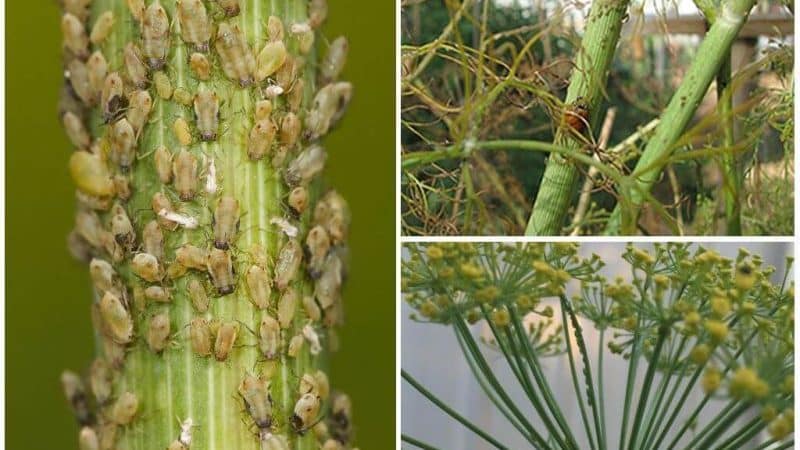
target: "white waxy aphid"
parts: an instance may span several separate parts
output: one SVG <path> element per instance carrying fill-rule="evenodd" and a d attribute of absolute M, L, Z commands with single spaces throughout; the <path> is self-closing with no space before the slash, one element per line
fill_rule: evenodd
<path fill-rule="evenodd" d="M 72 14 L 67 13 L 62 16 L 61 23 L 61 30 L 65 47 L 77 57 L 84 60 L 89 54 L 88 49 L 89 41 L 84 24 L 79 18 Z"/>
<path fill-rule="evenodd" d="M 126 70 L 129 79 L 134 86 L 140 89 L 142 89 L 146 87 L 148 83 L 148 69 L 142 61 L 141 51 L 139 49 L 135 44 L 131 42 L 126 45 L 123 51 L 123 57 Z"/>
<path fill-rule="evenodd" d="M 315 322 L 321 320 L 321 309 L 317 304 L 313 296 L 303 296 L 303 306 L 307 317 L 311 320 Z"/>
<path fill-rule="evenodd" d="M 284 291 L 295 278 L 299 269 L 303 256 L 301 245 L 294 239 L 289 239 L 280 250 L 274 272 L 274 284 L 279 291 Z"/>
<path fill-rule="evenodd" d="M 234 196 L 226 195 L 220 198 L 214 213 L 213 219 L 214 239 L 214 245 L 216 249 L 227 250 L 239 229 L 239 202 Z"/>
<path fill-rule="evenodd" d="M 113 12 L 109 10 L 104 12 L 98 16 L 94 24 L 90 33 L 89 39 L 93 44 L 98 45 L 102 43 L 109 35 L 114 25 L 114 17 Z"/>
<path fill-rule="evenodd" d="M 62 4 L 64 12 L 68 13 L 73 15 L 83 22 L 88 18 L 89 14 L 89 7 L 93 0 L 63 0 Z"/>
<path fill-rule="evenodd" d="M 191 446 L 192 436 L 192 428 L 194 427 L 194 423 L 192 419 L 187 417 L 180 425 L 181 430 L 178 441 L 187 447 Z"/>
<path fill-rule="evenodd" d="M 113 175 L 112 180 L 114 184 L 115 193 L 118 198 L 124 202 L 130 199 L 132 192 L 130 186 L 130 179 L 127 174 L 116 173 L 118 174 Z"/>
<path fill-rule="evenodd" d="M 310 324 L 306 324 L 302 330 L 303 335 L 309 343 L 309 350 L 312 355 L 316 355 L 320 353 L 322 349 L 319 338 L 319 336 L 312 326 Z"/>
<path fill-rule="evenodd" d="M 91 85 L 89 78 L 88 70 L 85 63 L 78 59 L 72 59 L 68 64 L 65 76 L 69 81 L 73 91 L 78 98 L 86 105 L 92 105 L 94 102 Z"/>
<path fill-rule="evenodd" d="M 213 91 L 206 90 L 198 92 L 193 101 L 194 109 L 198 129 L 201 141 L 212 141 L 216 139 L 219 122 L 219 101 L 217 95 Z"/>
<path fill-rule="evenodd" d="M 163 68 L 165 64 L 169 47 L 169 19 L 165 10 L 158 1 L 155 1 L 145 10 L 142 25 L 143 52 L 149 66 L 152 70 L 159 70 Z"/>
<path fill-rule="evenodd" d="M 108 291 L 118 293 L 116 286 L 118 277 L 116 272 L 112 265 L 106 261 L 98 258 L 93 258 L 89 264 L 90 274 L 94 288 L 98 294 L 103 294 Z"/>
<path fill-rule="evenodd" d="M 217 192 L 218 188 L 217 178 L 216 171 L 215 159 L 212 155 L 208 160 L 206 167 L 206 181 L 204 189 L 208 195 L 213 195 Z"/>
<path fill-rule="evenodd" d="M 80 430 L 79 437 L 79 450 L 100 450 L 100 446 L 98 437 L 95 431 L 91 427 L 85 426 Z"/>
<path fill-rule="evenodd" d="M 96 213 L 92 211 L 81 210 L 76 213 L 75 222 L 75 230 L 80 236 L 82 238 L 93 247 L 98 248 L 102 246 L 101 238 L 103 227 Z"/>
<path fill-rule="evenodd" d="M 210 64 L 207 58 L 204 54 L 196 52 L 191 55 L 189 60 L 190 68 L 196 77 L 200 80 L 206 81 L 210 78 L 210 74 L 211 68 Z"/>
<path fill-rule="evenodd" d="M 336 80 L 341 73 L 346 63 L 348 50 L 348 41 L 344 36 L 340 36 L 332 41 L 329 47 L 328 52 L 322 62 L 320 68 L 321 84 L 326 84 Z"/>
<path fill-rule="evenodd" d="M 120 204 L 116 204 L 112 207 L 111 214 L 111 219 L 110 224 L 112 233 L 116 242 L 128 251 L 132 250 L 136 242 L 136 237 L 133 225 L 125 209 Z"/>
<path fill-rule="evenodd" d="M 279 17 L 275 16 L 269 16 L 267 23 L 267 35 L 269 41 L 282 41 L 284 37 L 284 28 L 283 23 Z"/>
<path fill-rule="evenodd" d="M 173 169 L 174 185 L 179 197 L 183 201 L 190 201 L 195 197 L 198 181 L 198 165 L 197 158 L 192 154 L 186 150 L 181 150 L 175 158 L 173 162 Z"/>
<path fill-rule="evenodd" d="M 261 444 L 261 450 L 289 450 L 289 446 L 286 437 L 281 435 L 277 435 L 273 434 L 266 430 L 262 430 L 259 434 L 260 446 Z"/>
<path fill-rule="evenodd" d="M 267 381 L 247 374 L 238 387 L 238 392 L 244 401 L 246 409 L 249 414 L 253 419 L 257 427 L 261 430 L 268 430 L 272 424 L 272 402 L 269 390 L 269 384 Z"/>
<path fill-rule="evenodd" d="M 314 394 L 308 393 L 301 396 L 295 404 L 292 417 L 290 418 L 290 422 L 295 432 L 302 433 L 312 425 L 317 417 L 318 416 L 321 404 L 320 397 Z"/>
<path fill-rule="evenodd" d="M 134 274 L 146 281 L 151 282 L 159 282 L 163 277 L 163 273 L 156 257 L 148 253 L 142 253 L 135 254 L 131 262 L 131 268 Z"/>
<path fill-rule="evenodd" d="M 327 0 L 310 0 L 308 7 L 308 22 L 310 26 L 314 29 L 318 29 L 325 21 L 328 13 L 328 9 Z"/>
<path fill-rule="evenodd" d="M 321 274 L 328 253 L 331 247 L 330 237 L 324 227 L 320 225 L 315 225 L 308 233 L 306 237 L 306 247 L 309 255 L 308 268 L 309 275 L 314 279 L 318 278 Z"/>
<path fill-rule="evenodd" d="M 130 342 L 133 336 L 133 321 L 129 312 L 118 297 L 108 290 L 99 301 L 99 313 L 103 323 L 103 328 L 111 339 L 118 344 L 126 344 Z"/>
<path fill-rule="evenodd" d="M 129 96 L 129 107 L 126 116 L 127 119 L 133 128 L 137 136 L 140 134 L 149 117 L 152 107 L 152 99 L 148 91 L 144 90 L 138 90 L 133 92 Z"/>
<path fill-rule="evenodd" d="M 265 118 L 256 122 L 253 126 L 249 134 L 247 146 L 247 153 L 249 158 L 254 161 L 259 160 L 271 153 L 271 149 L 274 138 L 276 134 L 276 127 L 269 118 Z"/>
<path fill-rule="evenodd" d="M 104 85 L 108 70 L 108 63 L 102 52 L 98 50 L 93 53 L 86 62 L 87 74 L 92 93 L 92 96 L 95 101 L 100 99 Z"/>
<path fill-rule="evenodd" d="M 282 86 L 275 84 L 268 86 L 264 88 L 263 92 L 266 97 L 274 99 L 278 97 L 284 93 L 284 89 Z"/>
<path fill-rule="evenodd" d="M 322 197 L 317 204 L 314 213 L 314 222 L 325 227 L 334 245 L 338 245 L 342 243 L 346 240 L 348 233 L 350 221 L 349 207 L 343 197 L 335 191 L 331 190 Z"/>
<path fill-rule="evenodd" d="M 109 132 L 110 148 L 110 157 L 111 161 L 118 165 L 124 174 L 129 171 L 135 159 L 136 145 L 136 138 L 134 128 L 126 118 L 122 118 L 114 123 L 111 127 Z"/>
<path fill-rule="evenodd" d="M 180 0 L 177 2 L 178 10 L 178 16 L 181 26 L 181 33 L 183 40 L 187 43 L 192 44 L 198 52 L 208 52 L 208 44 L 211 37 L 212 25 L 202 0 Z"/>
<path fill-rule="evenodd" d="M 163 219 L 188 229 L 196 229 L 199 225 L 199 221 L 195 217 L 184 214 L 179 213 L 165 209 L 158 210 L 158 216 Z"/>
<path fill-rule="evenodd" d="M 199 317 L 194 319 L 190 322 L 190 338 L 193 352 L 201 356 L 210 356 L 212 349 L 212 336 L 208 322 L 203 318 Z"/>
<path fill-rule="evenodd" d="M 124 83 L 120 75 L 116 72 L 111 72 L 106 77 L 101 95 L 101 106 L 105 123 L 112 123 L 122 115 L 127 107 L 128 103 L 127 98 L 124 94 Z"/>
<path fill-rule="evenodd" d="M 236 284 L 231 256 L 229 252 L 215 248 L 212 248 L 209 253 L 207 265 L 207 270 L 216 289 L 219 295 L 227 295 L 234 292 Z"/>
<path fill-rule="evenodd" d="M 317 175 L 323 170 L 327 156 L 327 154 L 320 145 L 314 144 L 301 152 L 289 165 L 285 173 L 284 178 L 289 186 L 306 185 Z"/>
<path fill-rule="evenodd" d="M 153 83 L 156 89 L 158 96 L 163 99 L 166 100 L 172 97 L 173 93 L 173 89 L 172 84 L 168 76 L 162 71 L 154 72 L 153 79 Z"/>
<path fill-rule="evenodd" d="M 300 34 L 305 33 L 309 31 L 311 31 L 311 26 L 306 22 L 301 22 L 299 23 L 294 23 L 290 26 L 290 30 L 292 34 Z"/>
<path fill-rule="evenodd" d="M 335 82 L 327 85 L 320 89 L 315 96 L 310 110 L 306 117 L 305 122 L 306 133 L 309 139 L 314 140 L 326 134 L 336 123 L 343 115 L 352 96 L 352 85 L 347 82 Z"/>
<path fill-rule="evenodd" d="M 215 0 L 220 6 L 223 10 L 226 16 L 231 17 L 239 15 L 240 11 L 240 0 Z"/>
<path fill-rule="evenodd" d="M 281 328 L 286 329 L 290 327 L 294 318 L 297 307 L 298 299 L 299 296 L 297 291 L 292 287 L 288 287 L 282 294 L 278 302 L 277 313 L 277 318 Z"/>
<path fill-rule="evenodd" d="M 145 6 L 144 0 L 127 0 L 126 2 L 129 10 L 131 14 L 138 22 L 142 22 L 143 18 L 144 18 Z"/>
<path fill-rule="evenodd" d="M 61 375 L 61 381 L 65 396 L 73 411 L 78 422 L 82 425 L 89 425 L 93 420 L 92 414 L 89 408 L 88 400 L 84 383 L 78 375 L 69 371 L 64 371 Z"/>
<path fill-rule="evenodd" d="M 241 30 L 238 25 L 230 25 L 225 22 L 221 22 L 218 27 L 215 45 L 220 58 L 222 68 L 228 78 L 238 81 L 241 87 L 246 87 L 252 84 L 256 66 L 255 59 L 247 43 Z"/>
<path fill-rule="evenodd" d="M 151 209 L 157 216 L 160 226 L 169 230 L 174 230 L 178 227 L 178 223 L 170 220 L 160 214 L 162 211 L 169 212 L 174 212 L 174 210 L 171 202 L 163 192 L 155 192 L 151 200 Z"/>
<path fill-rule="evenodd" d="M 287 201 L 288 204 L 293 211 L 299 215 L 303 213 L 306 209 L 308 205 L 308 191 L 306 187 L 302 186 L 297 186 L 290 191 Z"/>
<path fill-rule="evenodd" d="M 144 295 L 147 299 L 163 303 L 167 303 L 171 301 L 171 293 L 169 289 L 162 286 L 155 285 L 146 287 L 144 290 Z"/>
<path fill-rule="evenodd" d="M 148 325 L 147 338 L 147 343 L 150 349 L 155 353 L 161 353 L 166 348 L 170 333 L 170 323 L 168 314 L 164 313 L 153 315 L 151 318 Z"/>
<path fill-rule="evenodd" d="M 298 236 L 299 230 L 297 226 L 293 225 L 290 221 L 285 218 L 281 217 L 274 217 L 270 219 L 270 224 L 275 225 L 289 238 L 294 238 Z"/>
<path fill-rule="evenodd" d="M 82 120 L 78 116 L 71 112 L 66 112 L 62 117 L 62 122 L 68 137 L 73 145 L 79 149 L 86 150 L 90 147 L 91 140 L 90 136 Z"/>
<path fill-rule="evenodd" d="M 233 348 L 238 335 L 239 327 L 239 322 L 225 322 L 220 325 L 216 333 L 216 337 L 214 345 L 214 353 L 216 361 L 225 361 Z"/>
<path fill-rule="evenodd" d="M 288 112 L 283 118 L 281 122 L 280 139 L 281 144 L 291 149 L 298 141 L 302 126 L 299 118 L 294 112 Z"/>
<path fill-rule="evenodd" d="M 154 165 L 160 181 L 165 184 L 169 184 L 172 180 L 173 176 L 172 165 L 172 155 L 168 149 L 165 146 L 161 145 L 154 151 Z"/>
<path fill-rule="evenodd" d="M 266 309 L 269 305 L 271 294 L 271 281 L 267 272 L 264 268 L 258 265 L 252 265 L 245 274 L 245 280 L 252 302 L 260 309 Z"/>
<path fill-rule="evenodd" d="M 182 441 L 175 439 L 167 448 L 167 450 L 188 450 L 188 447 L 181 442 Z"/>
<path fill-rule="evenodd" d="M 278 322 L 272 316 L 267 313 L 265 313 L 262 317 L 259 328 L 259 350 L 264 357 L 271 360 L 277 357 L 280 347 L 281 340 L 280 339 L 280 327 Z"/>
<path fill-rule="evenodd" d="M 259 83 L 272 75 L 285 63 L 287 56 L 287 51 L 283 42 L 279 40 L 275 41 L 268 41 L 261 50 L 258 55 L 256 61 L 256 79 Z"/>
<path fill-rule="evenodd" d="M 255 118 L 257 121 L 267 119 L 269 119 L 273 110 L 273 103 L 269 100 L 264 99 L 256 102 L 255 109 Z"/>
<path fill-rule="evenodd" d="M 175 257 L 177 262 L 187 268 L 198 270 L 207 270 L 208 252 L 203 249 L 190 244 L 185 244 L 177 249 L 176 248 Z"/>
<path fill-rule="evenodd" d="M 144 252 L 151 254 L 159 260 L 162 260 L 164 255 L 163 251 L 164 247 L 164 237 L 161 228 L 156 220 L 150 220 L 144 227 L 142 231 L 142 244 Z"/>
<path fill-rule="evenodd" d="M 180 145 L 185 146 L 189 146 L 192 142 L 192 137 L 189 125 L 187 121 L 184 118 L 180 117 L 174 121 L 173 126 L 173 131 Z"/>
<path fill-rule="evenodd" d="M 117 425 L 125 425 L 130 424 L 137 412 L 138 408 L 138 399 L 135 394 L 128 392 L 122 393 L 113 406 L 111 412 L 111 418 Z"/>
<path fill-rule="evenodd" d="M 302 348 L 304 341 L 302 334 L 298 334 L 293 336 L 290 341 L 288 345 L 287 352 L 287 356 L 294 358 L 298 356 L 300 351 Z"/>
<path fill-rule="evenodd" d="M 340 295 L 340 291 L 344 276 L 344 264 L 335 250 L 328 253 L 323 264 L 322 269 L 315 281 L 315 288 L 314 293 L 321 307 L 326 310 L 331 306 L 338 302 Z"/>
<path fill-rule="evenodd" d="M 187 283 L 187 291 L 194 307 L 198 312 L 203 313 L 208 311 L 209 305 L 209 298 L 205 288 L 200 281 L 193 279 Z"/>
<path fill-rule="evenodd" d="M 184 87 L 177 87 L 173 92 L 173 100 L 178 103 L 185 106 L 189 106 L 193 104 L 194 97 L 188 89 Z"/>

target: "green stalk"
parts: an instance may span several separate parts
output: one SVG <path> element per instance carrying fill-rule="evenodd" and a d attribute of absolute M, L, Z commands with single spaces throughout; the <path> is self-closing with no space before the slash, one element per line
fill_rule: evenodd
<path fill-rule="evenodd" d="M 735 145 L 733 107 L 732 93 L 730 87 L 732 71 L 731 64 L 731 53 L 729 49 L 722 64 L 716 78 L 717 86 L 718 113 L 723 123 L 723 148 L 732 149 L 730 153 L 725 153 L 722 158 L 723 163 L 724 179 L 723 185 L 726 219 L 726 230 L 728 235 L 742 235 L 740 203 L 741 177 L 737 155 L 732 151 Z"/>
<path fill-rule="evenodd" d="M 125 312 L 134 322 L 131 342 L 112 342 L 107 319 L 98 313 L 97 300 L 92 308 L 98 346 L 97 361 L 111 366 L 112 397 L 105 403 L 92 401 L 97 422 L 89 425 L 114 448 L 132 450 L 173 448 L 181 433 L 181 422 L 191 418 L 191 448 L 261 450 L 270 434 L 294 450 L 314 450 L 339 433 L 340 440 L 349 440 L 349 425 L 344 429 L 332 423 L 328 432 L 317 435 L 307 429 L 327 418 L 333 398 L 324 382 L 312 390 L 320 402 L 319 412 L 294 426 L 292 421 L 302 376 L 326 373 L 330 341 L 327 326 L 338 324 L 339 302 L 323 310 L 324 325 L 303 306 L 302 297 L 319 298 L 307 261 L 302 257 L 296 274 L 284 287 L 272 282 L 280 274 L 276 266 L 280 250 L 292 239 L 303 242 L 309 229 L 318 224 L 313 214 L 322 190 L 319 180 L 302 181 L 309 191 L 308 207 L 294 216 L 285 205 L 290 186 L 283 180 L 288 165 L 309 142 L 303 140 L 289 147 L 275 140 L 269 151 L 288 150 L 286 161 L 273 164 L 269 157 L 254 162 L 248 158 L 246 141 L 255 121 L 255 106 L 269 80 L 244 87 L 223 73 L 213 31 L 207 54 L 211 77 L 201 81 L 190 67 L 188 58 L 196 49 L 183 41 L 176 0 L 147 0 L 145 7 L 161 3 L 169 22 L 166 65 L 159 72 L 172 85 L 171 95 L 160 96 L 153 80 L 157 71 L 148 69 L 147 86 L 133 86 L 123 59 L 123 50 L 129 42 L 143 48 L 143 26 L 122 0 L 93 0 L 85 24 L 88 31 L 100 15 L 110 10 L 115 20 L 107 38 L 89 50 L 102 52 L 108 63 L 108 72 L 117 71 L 124 81 L 124 95 L 143 88 L 150 96 L 153 105 L 134 144 L 135 159 L 127 172 L 109 159 L 109 130 L 97 105 L 73 110 L 85 121 L 108 173 L 129 182 L 131 194 L 127 199 L 119 189 L 100 200 L 119 204 L 133 226 L 136 243 L 126 250 L 108 229 L 113 214 L 103 207 L 79 208 L 81 214 L 95 215 L 120 252 L 119 258 L 105 246 L 92 245 L 87 233 L 77 229 L 77 242 L 86 246 L 86 257 L 111 262 Z M 300 56 L 297 37 L 288 32 L 291 25 L 309 20 L 307 0 L 240 0 L 240 13 L 227 17 L 217 2 L 203 2 L 214 30 L 223 22 L 239 27 L 251 51 L 256 55 L 267 41 L 267 20 L 271 15 L 280 19 L 287 30 L 283 38 L 289 55 Z M 156 227 L 163 235 L 162 255 L 157 258 L 160 275 L 155 282 L 134 274 L 133 257 L 144 250 L 144 227 L 159 218 L 151 205 L 155 193 L 165 194 L 175 212 L 197 220 L 197 227 L 172 226 L 163 222 Z M 177 266 L 176 250 L 187 243 L 208 251 L 215 247 L 231 257 L 233 268 L 230 293 L 216 285 L 209 270 L 167 271 Z M 193 198 L 179 198 L 175 183 L 163 183 L 155 167 L 156 149 L 163 146 L 174 157 L 183 150 L 199 162 Z M 279 298 L 290 288 L 300 295 L 282 322 L 277 355 L 267 360 L 260 350 L 258 332 L 262 317 L 277 317 Z M 261 379 L 271 399 L 270 425 L 258 427 L 239 390 L 248 374 Z M 206 141 L 201 140 L 192 100 L 197 93 L 213 91 L 220 102 L 219 123 L 216 136 Z M 214 216 L 223 195 L 238 201 L 238 227 L 225 250 L 215 243 Z M 298 110 L 301 118 L 309 110 L 317 87 L 317 51 L 310 49 L 304 68 L 295 75 L 302 97 Z M 256 306 L 244 276 L 256 264 L 267 272 L 272 291 L 266 305 Z M 194 352 L 189 323 L 200 318 L 212 324 L 211 356 Z M 170 328 L 164 351 L 152 350 L 148 338 L 152 316 L 166 314 Z M 139 404 L 130 423 L 120 423 L 113 404 L 126 392 L 134 394 Z M 239 327 L 228 353 L 217 351 L 214 334 L 219 323 Z M 211 301 L 207 310 L 192 302 L 187 285 L 198 281 Z M 272 120 L 279 124 L 291 109 L 285 95 L 273 100 Z M 182 144 L 172 126 L 179 117 L 189 123 L 191 142 Z M 142 291 L 163 286 L 170 292 L 168 301 L 147 300 Z M 297 238 L 290 238 L 270 221 L 279 217 L 297 228 Z M 215 161 L 217 190 L 204 190 L 209 168 L 203 161 Z M 321 351 L 313 351 L 302 330 L 307 326 L 315 331 L 323 345 Z M 288 354 L 290 339 L 303 343 L 297 354 Z M 104 295 L 95 283 L 98 299 Z M 132 110 L 122 108 L 123 116 Z"/>
<path fill-rule="evenodd" d="M 404 434 L 401 434 L 401 440 L 410 444 L 418 448 L 425 450 L 439 450 L 439 449 L 416 439 Z"/>
<path fill-rule="evenodd" d="M 640 393 L 639 400 L 628 446 L 629 450 L 633 450 L 637 440 L 637 435 L 640 428 L 640 424 L 647 406 L 647 401 L 660 354 L 670 329 L 668 325 L 662 325 L 659 330 L 659 336 L 642 385 L 642 392 Z"/>
<path fill-rule="evenodd" d="M 619 38 L 621 27 L 627 15 L 629 0 L 598 0 L 592 4 L 581 45 L 577 55 L 565 102 L 568 106 L 579 100 L 584 103 L 590 113 L 590 125 L 596 119 L 599 105 L 604 93 L 608 73 Z M 569 206 L 576 190 L 578 178 L 580 173 L 574 161 L 551 154 L 540 186 L 525 233 L 527 235 L 555 235 L 560 234 Z M 561 124 L 554 140 L 576 151 L 585 152 L 584 145 L 577 139 L 569 135 L 575 131 Z"/>
<path fill-rule="evenodd" d="M 631 176 L 635 183 L 622 194 L 631 202 L 630 206 L 618 204 L 609 220 L 605 233 L 609 235 L 622 234 L 633 234 L 640 209 L 646 196 L 659 177 L 662 169 L 676 148 L 674 146 L 698 108 L 712 81 L 719 71 L 735 39 L 746 20 L 755 0 L 727 0 L 721 7 L 721 11 L 696 53 L 702 57 L 695 58 L 687 72 L 683 81 L 661 116 L 661 121 L 647 145 Z"/>

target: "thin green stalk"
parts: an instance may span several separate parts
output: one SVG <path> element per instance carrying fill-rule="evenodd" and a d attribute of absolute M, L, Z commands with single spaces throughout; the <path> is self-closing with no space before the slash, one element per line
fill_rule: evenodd
<path fill-rule="evenodd" d="M 623 23 L 627 16 L 629 0 L 599 0 L 593 2 L 580 48 L 576 57 L 575 66 L 564 103 L 569 106 L 578 101 L 583 102 L 590 112 L 589 123 L 593 123 L 597 116 L 598 108 L 604 92 L 609 68 L 613 59 Z M 525 235 L 559 235 L 575 192 L 580 172 L 574 161 L 551 154 L 532 211 Z M 583 152 L 584 145 L 577 139 L 569 135 L 575 131 L 560 123 L 554 142 L 561 143 L 574 150 Z"/>
<path fill-rule="evenodd" d="M 648 367 L 642 387 L 636 412 L 629 442 L 629 450 L 633 450 L 636 443 L 641 421 L 645 411 L 652 381 L 655 373 L 659 357 L 667 336 L 670 330 L 669 325 L 665 324 L 659 328 L 658 339 L 650 361 Z"/>
<path fill-rule="evenodd" d="M 731 409 L 717 415 L 713 421 L 705 427 L 703 431 L 692 439 L 686 446 L 693 449 L 696 444 L 698 448 L 708 448 L 733 425 L 735 421 L 752 406 L 749 404 L 742 404 L 737 407 L 733 407 L 739 402 L 733 401 Z M 702 435 L 706 437 L 701 441 Z M 674 448 L 673 444 L 670 448 Z"/>
<path fill-rule="evenodd" d="M 401 434 L 401 440 L 423 450 L 441 450 L 438 448 L 433 446 L 413 438 L 405 434 Z"/>
<path fill-rule="evenodd" d="M 649 191 L 658 179 L 662 169 L 675 149 L 674 145 L 695 113 L 709 87 L 711 82 L 719 71 L 732 44 L 745 22 L 755 0 L 728 0 L 723 3 L 719 16 L 709 30 L 696 54 L 703 56 L 695 59 L 687 72 L 683 81 L 661 116 L 661 121 L 647 145 L 631 176 L 636 187 L 621 193 L 632 203 L 624 208 L 618 204 L 611 216 L 605 231 L 606 235 L 625 234 L 633 234 L 638 218 L 638 214 L 644 200 L 643 193 Z"/>
<path fill-rule="evenodd" d="M 745 426 L 741 427 L 714 450 L 734 450 L 743 448 L 744 444 L 748 442 L 761 432 L 766 425 L 766 423 L 760 417 L 756 417 L 746 424 Z"/>
<path fill-rule="evenodd" d="M 405 370 L 401 370 L 401 377 L 430 401 L 444 412 L 463 425 L 471 431 L 498 449 L 503 450 L 508 448 L 501 444 L 478 427 L 451 408 L 425 388 Z"/>
<path fill-rule="evenodd" d="M 627 375 L 626 380 L 626 387 L 620 434 L 620 441 L 619 450 L 624 450 L 626 441 L 628 420 L 630 408 L 636 376 L 638 369 L 639 349 L 641 337 L 638 332 L 641 325 L 641 317 L 639 317 L 636 329 L 634 333 L 632 349 L 630 355 Z"/>
<path fill-rule="evenodd" d="M 606 413 L 604 395 L 605 390 L 604 379 L 604 357 L 605 349 L 604 342 L 606 327 L 601 328 L 599 333 L 598 358 L 598 390 L 600 419 L 600 435 L 598 438 L 598 446 L 602 449 L 607 448 L 606 427 Z"/>
<path fill-rule="evenodd" d="M 724 178 L 723 186 L 726 218 L 726 230 L 728 235 L 742 235 L 740 197 L 741 175 L 737 155 L 731 151 L 722 155 Z M 731 52 L 729 48 L 725 56 L 716 78 L 718 106 L 718 113 L 723 123 L 723 147 L 733 149 L 735 144 L 733 106 L 733 96 L 730 88 L 732 71 L 731 64 Z"/>

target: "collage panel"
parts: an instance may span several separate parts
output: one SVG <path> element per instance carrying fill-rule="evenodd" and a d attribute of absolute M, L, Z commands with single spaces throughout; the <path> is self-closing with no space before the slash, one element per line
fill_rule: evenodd
<path fill-rule="evenodd" d="M 794 236 L 794 190 L 793 77 L 794 23 L 792 2 L 743 0 L 702 1 L 630 0 L 557 1 L 551 0 L 471 0 L 447 1 L 401 1 L 400 105 L 401 109 L 401 232 L 407 236 L 590 236 L 667 235 Z"/>
<path fill-rule="evenodd" d="M 403 244 L 401 262 L 401 448 L 408 449 L 785 449 L 794 448 L 794 246 L 790 243 L 620 243 L 582 242 L 578 243 L 438 242 Z"/>

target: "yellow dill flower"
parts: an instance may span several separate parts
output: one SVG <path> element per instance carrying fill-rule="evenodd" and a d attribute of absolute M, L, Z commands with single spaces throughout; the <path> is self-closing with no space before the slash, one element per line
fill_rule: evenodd
<path fill-rule="evenodd" d="M 477 301 L 485 303 L 491 302 L 498 298 L 500 294 L 500 290 L 495 286 L 487 286 L 475 292 L 474 296 Z"/>
<path fill-rule="evenodd" d="M 438 272 L 439 277 L 443 279 L 447 279 L 452 278 L 455 274 L 455 270 L 451 267 L 442 267 Z"/>
<path fill-rule="evenodd" d="M 773 439 L 779 440 L 784 439 L 792 430 L 793 424 L 788 421 L 785 417 L 778 417 L 769 424 L 768 428 L 768 432 Z"/>
<path fill-rule="evenodd" d="M 699 313 L 695 311 L 690 311 L 684 315 L 684 323 L 687 328 L 692 329 L 696 329 L 698 325 L 699 325 L 701 321 L 701 317 Z"/>
<path fill-rule="evenodd" d="M 725 296 L 716 295 L 711 298 L 710 304 L 712 313 L 717 317 L 721 318 L 725 316 L 730 312 L 731 306 L 730 301 Z"/>
<path fill-rule="evenodd" d="M 728 327 L 726 323 L 716 320 L 710 319 L 705 321 L 704 325 L 706 330 L 707 330 L 713 341 L 718 343 L 724 341 L 727 336 L 728 332 Z"/>
<path fill-rule="evenodd" d="M 552 277 L 555 273 L 555 269 L 543 260 L 535 260 L 532 264 L 533 269 L 537 272 L 541 272 L 548 277 Z"/>
<path fill-rule="evenodd" d="M 535 306 L 536 302 L 529 296 L 525 294 L 521 294 L 517 296 L 516 301 L 517 305 L 521 308 L 526 309 Z"/>
<path fill-rule="evenodd" d="M 778 412 L 774 406 L 770 405 L 767 405 L 762 408 L 761 413 L 761 417 L 763 421 L 768 422 L 773 420 L 778 416 Z"/>
<path fill-rule="evenodd" d="M 702 364 L 706 362 L 710 356 L 711 352 L 711 348 L 705 344 L 699 344 L 693 348 L 690 352 L 690 359 L 697 364 Z"/>
<path fill-rule="evenodd" d="M 465 315 L 466 320 L 469 324 L 473 324 L 479 321 L 482 317 L 481 313 L 478 310 L 474 309 L 470 309 Z"/>
<path fill-rule="evenodd" d="M 427 301 L 421 305 L 419 310 L 422 315 L 427 318 L 434 318 L 438 313 L 438 307 L 431 301 Z"/>
<path fill-rule="evenodd" d="M 739 308 L 740 313 L 744 315 L 750 316 L 751 315 L 755 312 L 757 307 L 755 303 L 747 301 L 743 302 Z"/>
<path fill-rule="evenodd" d="M 665 275 L 660 274 L 654 276 L 653 279 L 657 287 L 661 289 L 666 289 L 668 286 L 669 282 L 669 278 Z"/>
<path fill-rule="evenodd" d="M 787 375 L 789 376 L 785 377 L 782 383 L 781 387 L 781 391 L 785 394 L 793 394 L 794 392 L 794 376 L 792 375 Z"/>
<path fill-rule="evenodd" d="M 494 324 L 500 327 L 505 327 L 509 325 L 510 321 L 510 313 L 504 308 L 499 309 L 491 311 L 491 319 Z"/>
<path fill-rule="evenodd" d="M 753 287 L 756 279 L 756 274 L 755 269 L 750 262 L 741 262 L 736 268 L 735 279 L 734 279 L 736 287 L 741 291 L 746 291 Z"/>
<path fill-rule="evenodd" d="M 427 247 L 426 252 L 427 257 L 432 260 L 437 260 L 441 259 L 444 255 L 444 254 L 443 250 L 439 247 L 435 245 L 431 245 Z"/>
<path fill-rule="evenodd" d="M 632 252 L 633 258 L 637 261 L 644 264 L 650 265 L 654 263 L 655 259 L 650 253 L 645 250 L 639 248 L 633 247 Z"/>
<path fill-rule="evenodd" d="M 460 265 L 460 270 L 463 275 L 469 278 L 475 279 L 482 275 L 482 269 L 474 264 L 470 263 L 464 263 Z"/>
<path fill-rule="evenodd" d="M 722 381 L 720 372 L 715 367 L 709 367 L 705 372 L 701 380 L 701 384 L 702 388 L 706 394 L 710 394 L 716 391 L 719 387 Z"/>
<path fill-rule="evenodd" d="M 758 375 L 754 370 L 746 367 L 739 367 L 734 373 L 731 378 L 729 388 L 730 394 L 736 398 L 741 398 L 747 396 L 759 399 L 765 397 L 769 391 L 769 387 Z"/>

